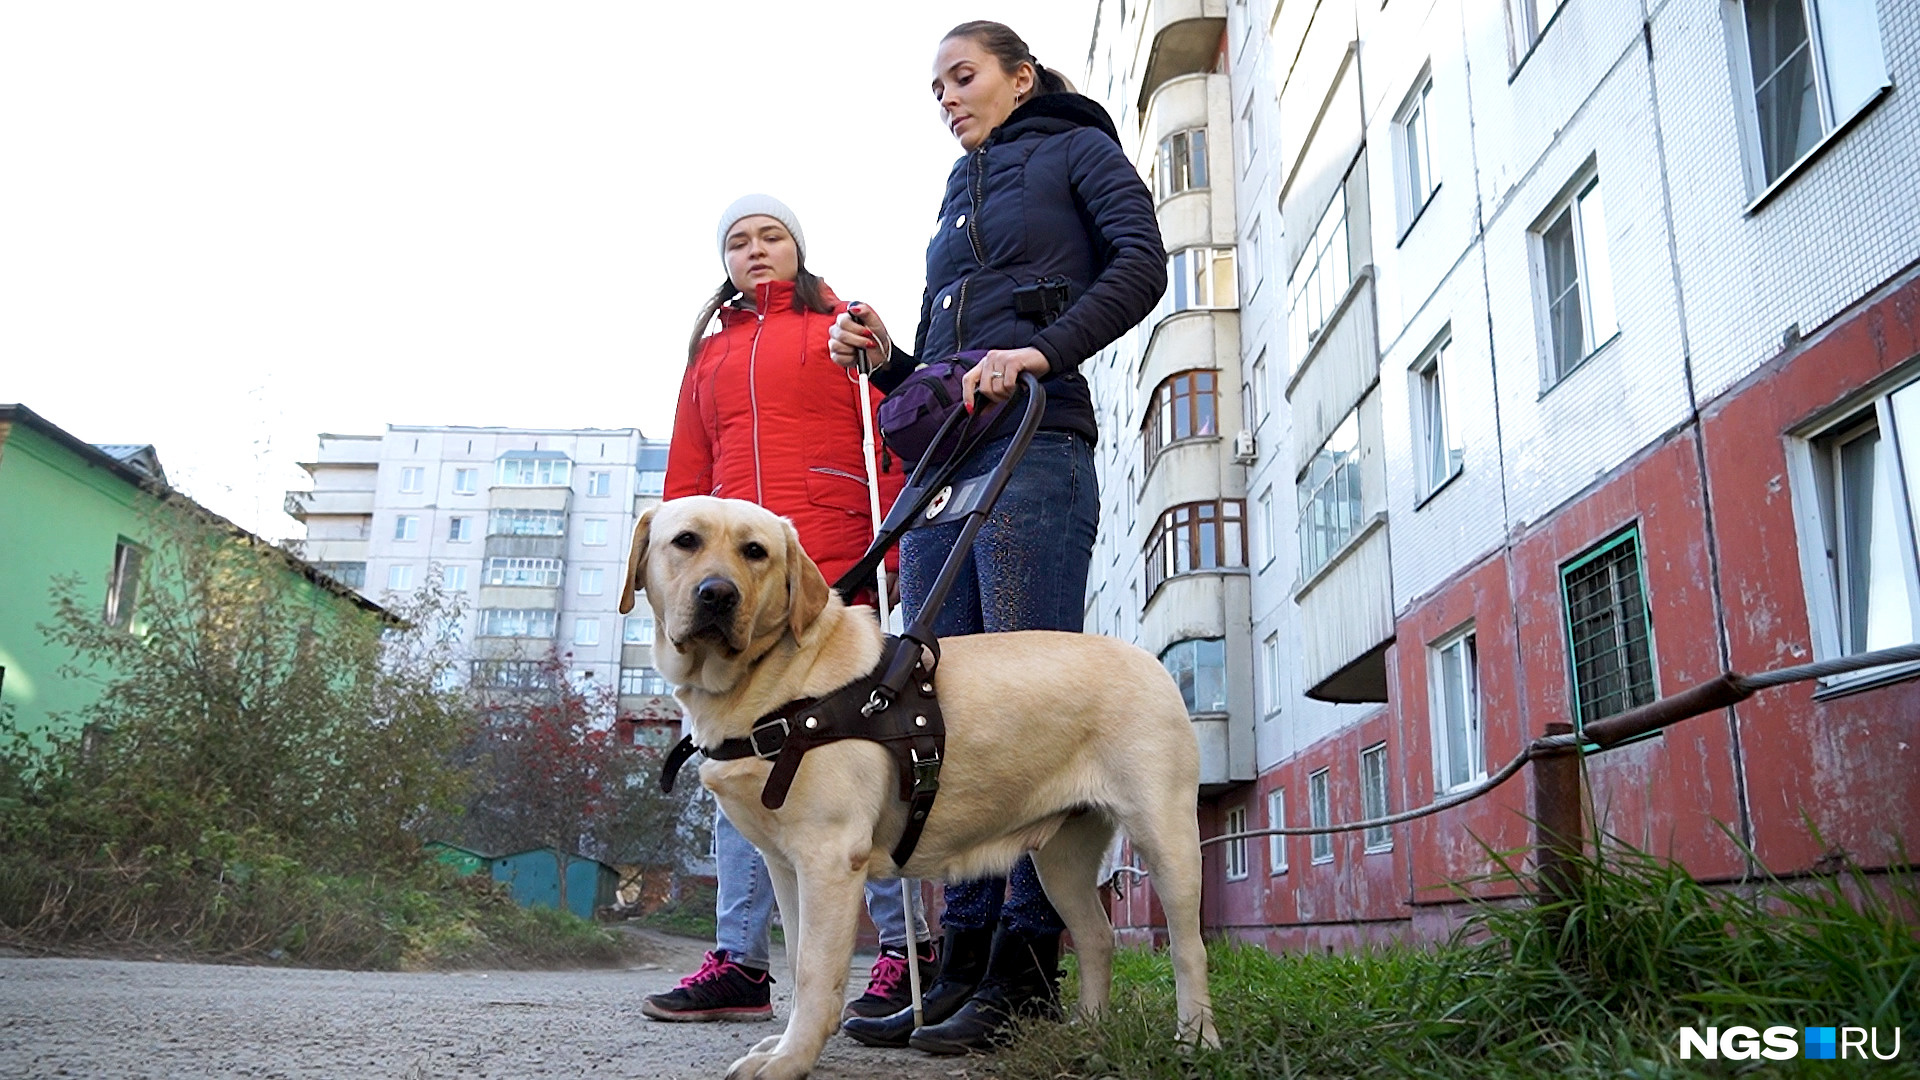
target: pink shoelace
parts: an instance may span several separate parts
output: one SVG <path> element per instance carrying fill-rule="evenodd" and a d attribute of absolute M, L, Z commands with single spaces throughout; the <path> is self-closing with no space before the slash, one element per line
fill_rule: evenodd
<path fill-rule="evenodd" d="M 907 958 L 884 953 L 879 956 L 871 970 L 867 993 L 879 997 L 892 998 L 908 980 L 909 973 Z"/>
<path fill-rule="evenodd" d="M 682 979 L 679 985 L 683 987 L 689 987 L 719 978 L 726 967 L 734 965 L 723 951 L 716 950 L 707 952 L 702 966 L 694 973 Z"/>

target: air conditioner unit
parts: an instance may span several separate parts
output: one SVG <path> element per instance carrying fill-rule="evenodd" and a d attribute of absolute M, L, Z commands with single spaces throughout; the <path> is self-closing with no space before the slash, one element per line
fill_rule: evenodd
<path fill-rule="evenodd" d="M 1244 429 L 1237 432 L 1233 440 L 1234 455 L 1237 461 L 1250 462 L 1256 457 L 1256 441 L 1253 431 Z"/>

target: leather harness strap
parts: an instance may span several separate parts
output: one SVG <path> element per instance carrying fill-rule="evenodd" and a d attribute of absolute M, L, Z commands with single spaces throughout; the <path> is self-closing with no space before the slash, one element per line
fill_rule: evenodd
<path fill-rule="evenodd" d="M 904 866 L 915 849 L 938 792 L 945 742 L 944 722 L 935 693 L 933 674 L 925 669 L 918 643 L 889 635 L 876 670 L 824 698 L 795 700 L 758 719 L 748 737 L 729 739 L 712 748 L 697 748 L 690 736 L 684 737 L 663 762 L 661 786 L 670 793 L 677 771 L 698 751 L 717 761 L 755 757 L 775 762 L 762 793 L 763 807 L 781 808 L 806 752 L 822 744 L 848 739 L 873 741 L 888 749 L 895 759 L 900 798 L 908 804 L 906 826 L 891 855 L 896 866 Z M 900 650 L 914 653 L 911 679 L 897 699 L 876 692 Z"/>

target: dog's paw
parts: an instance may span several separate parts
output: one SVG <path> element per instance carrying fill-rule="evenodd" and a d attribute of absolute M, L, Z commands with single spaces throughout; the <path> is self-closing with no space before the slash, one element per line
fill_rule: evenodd
<path fill-rule="evenodd" d="M 734 1062 L 727 1075 L 727 1080 L 802 1080 L 810 1071 L 812 1062 L 800 1060 L 797 1055 L 777 1055 L 755 1051 Z"/>

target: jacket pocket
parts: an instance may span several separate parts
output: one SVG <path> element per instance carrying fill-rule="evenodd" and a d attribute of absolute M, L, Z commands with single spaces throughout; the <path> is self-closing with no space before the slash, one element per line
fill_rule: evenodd
<path fill-rule="evenodd" d="M 865 477 L 829 466 L 810 466 L 806 476 L 808 499 L 817 506 L 844 511 L 851 514 L 871 515 L 870 497 Z"/>

